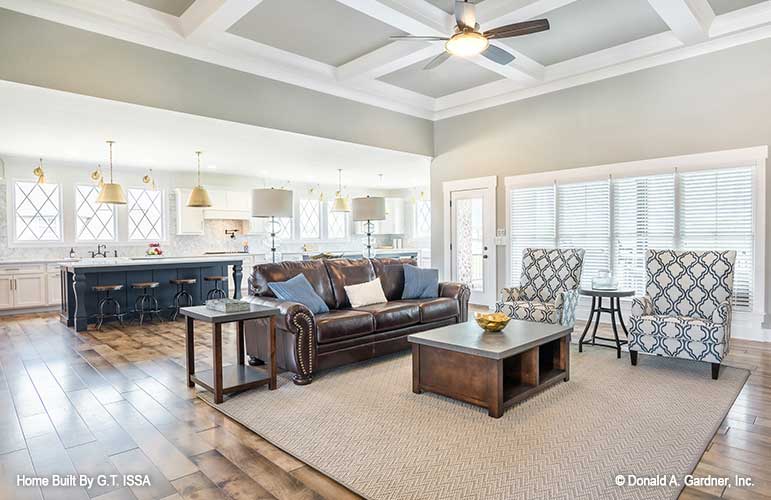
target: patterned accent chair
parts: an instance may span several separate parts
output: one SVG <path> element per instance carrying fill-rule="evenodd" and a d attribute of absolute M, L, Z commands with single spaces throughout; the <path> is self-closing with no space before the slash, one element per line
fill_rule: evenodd
<path fill-rule="evenodd" d="M 516 319 L 569 326 L 573 326 L 574 322 L 585 249 L 546 249 L 528 248 L 523 251 L 521 283 L 519 287 L 507 288 L 502 289 L 500 300 L 496 305 L 496 312 L 503 312 L 512 318 Z"/>
<path fill-rule="evenodd" d="M 703 252 L 662 250 L 648 250 L 646 255 L 648 282 L 645 297 L 634 298 L 631 311 L 629 334 L 629 349 L 632 366 L 637 364 L 638 352 L 708 362 L 712 363 L 712 378 L 717 380 L 721 362 L 729 347 L 731 315 L 731 302 L 736 251 L 707 251 Z"/>

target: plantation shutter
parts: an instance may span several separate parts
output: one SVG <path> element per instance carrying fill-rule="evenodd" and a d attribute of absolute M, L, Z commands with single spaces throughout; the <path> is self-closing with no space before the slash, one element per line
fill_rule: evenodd
<path fill-rule="evenodd" d="M 510 212 L 511 271 L 510 282 L 512 286 L 520 285 L 522 256 L 524 248 L 553 248 L 555 244 L 555 194 L 553 185 L 512 189 L 510 199 L 511 199 Z"/>
<path fill-rule="evenodd" d="M 614 179 L 612 183 L 613 195 L 613 271 L 620 289 L 634 289 L 638 295 L 645 295 L 647 277 L 646 266 L 646 250 L 651 249 L 674 249 L 675 223 L 675 176 L 670 174 Z"/>
<path fill-rule="evenodd" d="M 736 250 L 737 254 L 734 279 L 734 304 L 737 310 L 751 310 L 753 305 L 753 287 L 754 239 L 752 167 L 686 172 L 679 174 L 679 184 L 680 206 L 679 217 L 681 248 L 687 250 Z"/>
<path fill-rule="evenodd" d="M 591 282 L 600 269 L 610 270 L 610 183 L 608 179 L 600 181 L 557 185 L 557 224 L 558 246 L 562 248 L 584 248 L 585 254 L 581 283 L 582 287 L 591 287 Z"/>

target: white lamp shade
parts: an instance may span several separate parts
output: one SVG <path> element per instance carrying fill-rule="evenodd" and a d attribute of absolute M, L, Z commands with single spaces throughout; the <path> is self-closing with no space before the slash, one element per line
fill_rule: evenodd
<path fill-rule="evenodd" d="M 362 197 L 352 199 L 352 213 L 354 221 L 370 221 L 385 220 L 386 216 L 385 202 L 385 198 L 381 197 Z"/>
<path fill-rule="evenodd" d="M 293 217 L 293 192 L 289 190 L 277 189 L 266 189 L 253 189 L 251 192 L 251 213 L 252 217 Z"/>

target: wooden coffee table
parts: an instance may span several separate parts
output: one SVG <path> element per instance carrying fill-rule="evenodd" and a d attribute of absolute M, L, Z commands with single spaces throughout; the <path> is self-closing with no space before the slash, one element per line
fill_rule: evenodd
<path fill-rule="evenodd" d="M 419 394 L 424 391 L 440 394 L 486 408 L 491 417 L 501 418 L 505 407 L 522 400 L 560 381 L 569 381 L 569 344 L 572 327 L 515 320 L 511 320 L 504 330 L 498 333 L 485 332 L 473 321 L 447 326 L 407 336 L 412 346 L 413 376 L 413 392 Z"/>

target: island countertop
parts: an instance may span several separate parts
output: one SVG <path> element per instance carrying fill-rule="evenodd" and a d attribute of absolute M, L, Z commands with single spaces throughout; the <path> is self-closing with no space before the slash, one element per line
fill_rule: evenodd
<path fill-rule="evenodd" d="M 91 258 L 81 259 L 77 261 L 62 262 L 62 266 L 67 269 L 106 268 L 140 267 L 153 266 L 172 266 L 182 264 L 223 263 L 232 263 L 235 261 L 242 261 L 242 259 L 235 254 L 227 254 L 229 255 L 206 256 L 180 257 L 137 257 L 129 258 L 125 257 L 113 258 Z"/>

